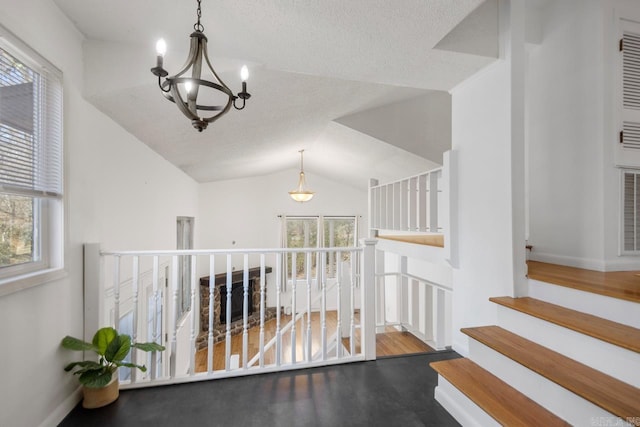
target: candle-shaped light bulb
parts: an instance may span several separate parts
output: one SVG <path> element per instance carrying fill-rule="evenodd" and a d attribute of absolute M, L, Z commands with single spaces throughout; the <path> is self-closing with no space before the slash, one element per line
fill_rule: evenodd
<path fill-rule="evenodd" d="M 163 67 L 163 58 L 166 52 L 166 43 L 163 39 L 159 39 L 157 43 L 156 42 L 157 62 L 157 69 L 162 69 Z"/>
<path fill-rule="evenodd" d="M 156 51 L 158 56 L 160 56 L 164 57 L 167 48 L 165 40 L 161 38 L 161 39 L 158 40 L 156 44 Z"/>
<path fill-rule="evenodd" d="M 240 73 L 242 82 L 246 82 L 249 76 L 249 72 L 247 66 L 245 65 L 243 65 Z"/>
<path fill-rule="evenodd" d="M 187 81 L 186 83 L 185 81 L 185 89 L 187 93 L 190 93 L 192 89 L 193 86 L 191 81 Z"/>

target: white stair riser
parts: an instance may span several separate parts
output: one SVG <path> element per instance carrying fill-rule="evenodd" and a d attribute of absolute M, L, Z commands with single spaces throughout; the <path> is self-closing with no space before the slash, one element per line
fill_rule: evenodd
<path fill-rule="evenodd" d="M 569 329 L 497 304 L 498 314 L 498 325 L 514 333 L 564 355 L 568 357 L 636 387 L 640 387 L 640 354 L 614 345 Z"/>
<path fill-rule="evenodd" d="M 500 427 L 500 425 L 489 415 L 453 385 L 440 375 L 438 377 L 438 385 L 434 391 L 435 398 L 463 427 Z"/>
<path fill-rule="evenodd" d="M 595 405 L 523 366 L 473 339 L 469 339 L 470 358 L 479 365 L 553 413 L 574 426 L 587 426 L 594 425 L 592 420 L 615 419 L 614 415 Z M 610 425 L 630 425 L 627 423 Z"/>
<path fill-rule="evenodd" d="M 565 287 L 529 279 L 529 296 L 533 298 L 541 300 L 575 310 L 591 314 L 603 318 L 631 326 L 636 328 L 640 328 L 640 304 L 634 302 L 618 299 Z"/>

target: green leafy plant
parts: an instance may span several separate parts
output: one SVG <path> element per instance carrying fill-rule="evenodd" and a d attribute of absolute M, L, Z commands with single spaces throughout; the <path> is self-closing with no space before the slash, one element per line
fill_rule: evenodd
<path fill-rule="evenodd" d="M 115 371 L 120 367 L 138 368 L 145 373 L 147 367 L 123 361 L 133 347 L 146 352 L 157 351 L 163 351 L 165 347 L 156 343 L 133 343 L 131 337 L 125 334 L 119 334 L 113 327 L 105 327 L 96 332 L 91 343 L 69 336 L 64 337 L 61 344 L 65 349 L 77 351 L 93 351 L 100 357 L 98 362 L 88 360 L 70 363 L 63 369 L 68 372 L 78 368 L 72 373 L 79 376 L 80 383 L 89 388 L 100 388 L 105 386 L 110 382 Z"/>

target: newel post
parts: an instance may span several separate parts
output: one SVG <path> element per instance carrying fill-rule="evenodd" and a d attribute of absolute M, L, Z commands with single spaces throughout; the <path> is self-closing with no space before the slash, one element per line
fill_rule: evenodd
<path fill-rule="evenodd" d="M 366 360 L 376 360 L 376 324 L 375 315 L 376 303 L 375 292 L 376 288 L 375 273 L 375 246 L 377 243 L 377 239 L 366 239 L 361 242 L 364 243 L 361 284 L 361 322 L 362 344 L 362 352 Z"/>

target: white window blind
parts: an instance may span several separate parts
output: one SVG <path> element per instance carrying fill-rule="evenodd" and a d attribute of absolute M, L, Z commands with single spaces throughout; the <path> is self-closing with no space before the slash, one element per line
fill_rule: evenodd
<path fill-rule="evenodd" d="M 62 85 L 59 73 L 37 65 L 27 58 L 19 58 L 10 53 L 0 44 L 0 192 L 37 197 L 46 197 L 61 198 L 63 193 L 62 158 Z"/>
<path fill-rule="evenodd" d="M 640 172 L 623 170 L 623 225 L 622 229 L 623 251 L 627 253 L 634 252 L 640 252 Z"/>

